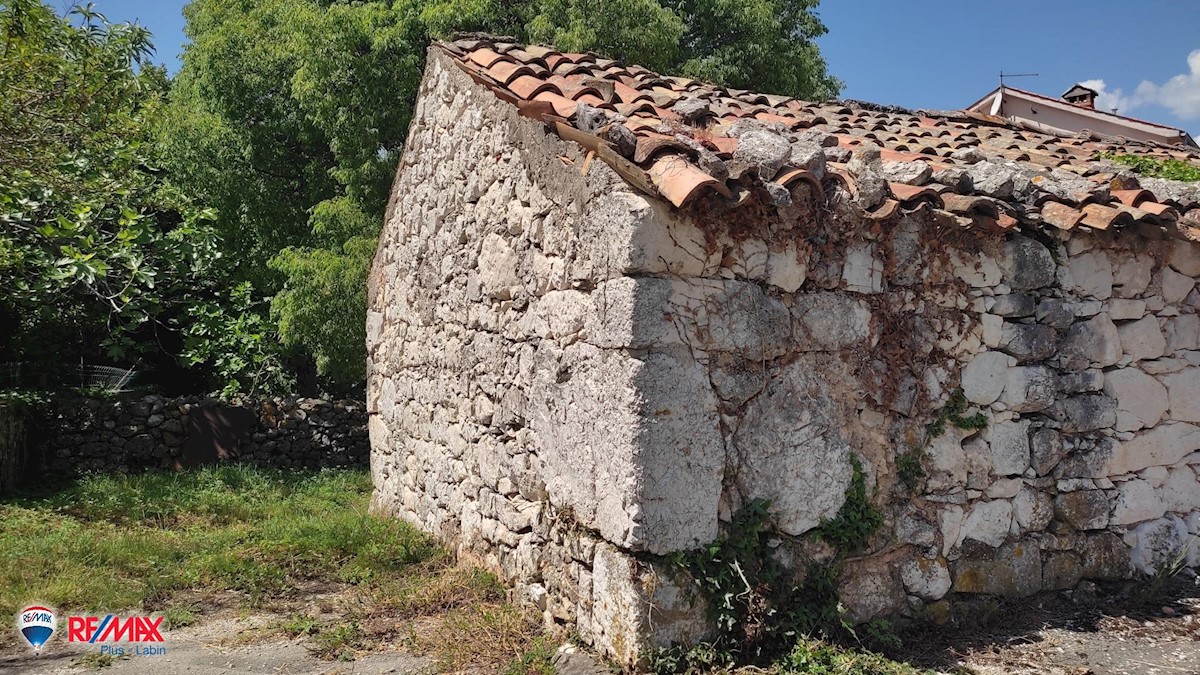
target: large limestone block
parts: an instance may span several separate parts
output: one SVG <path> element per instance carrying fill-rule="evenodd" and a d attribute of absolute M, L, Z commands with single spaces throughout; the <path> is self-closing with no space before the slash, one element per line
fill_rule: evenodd
<path fill-rule="evenodd" d="M 1116 444 L 1104 467 L 1104 473 L 1109 476 L 1116 476 L 1136 472 L 1151 466 L 1170 466 L 1176 464 L 1189 454 L 1200 449 L 1200 428 L 1187 423 L 1180 422 L 1162 424 L 1131 439 Z"/>
<path fill-rule="evenodd" d="M 1049 357 L 1056 351 L 1058 343 L 1058 334 L 1052 327 L 1036 324 L 1025 324 L 1010 322 L 1004 322 L 1001 332 L 998 348 L 1016 358 L 1022 363 L 1033 361 L 1039 361 Z"/>
<path fill-rule="evenodd" d="M 942 536 L 942 554 L 947 555 L 962 543 L 962 531 L 965 515 L 962 507 L 951 504 L 942 509 L 939 514 L 939 523 Z"/>
<path fill-rule="evenodd" d="M 1177 240 L 1173 242 L 1169 261 L 1169 265 L 1178 272 L 1193 278 L 1200 277 L 1200 245 L 1187 241 Z"/>
<path fill-rule="evenodd" d="M 1166 508 L 1160 496 L 1149 482 L 1141 479 L 1134 479 L 1126 481 L 1118 486 L 1117 497 L 1113 506 L 1111 521 L 1112 525 L 1126 525 L 1159 518 L 1165 513 Z"/>
<path fill-rule="evenodd" d="M 1059 348 L 1059 359 L 1066 370 L 1082 370 L 1093 364 L 1103 367 L 1114 365 L 1121 359 L 1123 353 L 1118 329 L 1106 313 L 1100 313 L 1090 320 L 1077 322 L 1069 328 Z"/>
<path fill-rule="evenodd" d="M 769 250 L 767 258 L 767 283 L 777 287 L 786 293 L 793 293 L 802 286 L 807 277 L 807 254 L 802 252 L 795 243 L 790 242 L 778 250 Z"/>
<path fill-rule="evenodd" d="M 1110 532 L 1088 535 L 1082 544 L 1081 556 L 1084 578 L 1108 581 L 1114 581 L 1128 578 L 1132 570 L 1130 562 L 1130 550 L 1117 534 Z"/>
<path fill-rule="evenodd" d="M 1167 375 L 1162 378 L 1169 396 L 1170 406 L 1170 419 L 1175 420 L 1193 422 L 1200 422 L 1200 367 L 1191 367 L 1178 372 Z"/>
<path fill-rule="evenodd" d="M 1200 479 L 1188 466 L 1172 467 L 1167 478 L 1160 491 L 1164 505 L 1168 511 L 1186 514 L 1194 510 L 1200 510 Z"/>
<path fill-rule="evenodd" d="M 1029 487 L 1024 487 L 1012 501 L 1014 520 L 1022 533 L 1033 531 L 1042 531 L 1050 524 L 1054 515 L 1054 502 L 1048 494 Z"/>
<path fill-rule="evenodd" d="M 1045 428 L 1035 431 L 1030 437 L 1030 463 L 1037 475 L 1042 476 L 1049 474 L 1066 454 L 1066 449 L 1063 443 L 1061 433 L 1052 429 Z"/>
<path fill-rule="evenodd" d="M 1041 590 L 1042 575 L 1040 550 L 1035 542 L 1027 540 L 1013 543 L 995 551 L 961 558 L 954 564 L 954 591 L 961 593 L 984 594 L 1005 597 L 1027 597 Z"/>
<path fill-rule="evenodd" d="M 949 259 L 955 276 L 962 280 L 969 286 L 975 288 L 984 288 L 994 286 L 1000 283 L 1003 273 L 995 259 L 982 252 L 973 254 L 956 249 L 952 249 L 949 253 Z"/>
<path fill-rule="evenodd" d="M 1164 355 L 1166 347 L 1166 341 L 1159 326 L 1157 318 L 1153 316 L 1147 316 L 1140 320 L 1119 326 L 1117 330 L 1120 337 L 1120 341 L 1125 353 L 1135 360 L 1154 359 Z"/>
<path fill-rule="evenodd" d="M 906 605 L 905 590 L 892 565 L 878 559 L 863 559 L 845 564 L 838 585 L 838 597 L 845 606 L 847 619 L 853 622 L 859 623 L 891 615 Z"/>
<path fill-rule="evenodd" d="M 926 486 L 931 491 L 950 490 L 964 485 L 968 477 L 968 468 L 966 454 L 962 447 L 962 440 L 972 432 L 949 426 L 944 433 L 931 441 L 927 450 L 928 458 L 926 465 L 928 472 Z"/>
<path fill-rule="evenodd" d="M 658 554 L 692 548 L 716 539 L 718 504 L 725 467 L 725 448 L 720 432 L 718 404 L 705 369 L 684 351 L 672 353 L 649 353 L 633 380 L 641 401 L 638 411 L 638 461 L 642 470 L 639 502 L 626 510 L 632 514 L 640 514 L 641 530 L 635 530 L 636 548 Z"/>
<path fill-rule="evenodd" d="M 1103 529 L 1108 526 L 1110 505 L 1103 490 L 1078 490 L 1073 492 L 1061 493 L 1055 498 L 1054 512 L 1056 517 L 1077 530 L 1092 530 Z"/>
<path fill-rule="evenodd" d="M 1125 542 L 1130 548 L 1130 561 L 1135 569 L 1143 574 L 1153 575 L 1165 567 L 1171 566 L 1183 553 L 1191 538 L 1185 521 L 1177 516 L 1173 515 L 1141 524 L 1125 535 Z"/>
<path fill-rule="evenodd" d="M 546 293 L 533 301 L 517 324 L 523 336 L 534 336 L 545 339 L 558 339 L 578 334 L 583 328 L 593 304 L 587 294 L 575 290 L 559 291 L 555 290 Z"/>
<path fill-rule="evenodd" d="M 1012 293 L 995 297 L 993 305 L 989 312 L 1001 317 L 1013 319 L 1034 316 L 1038 303 L 1038 299 L 1035 295 L 1020 293 Z"/>
<path fill-rule="evenodd" d="M 717 402 L 705 369 L 685 354 L 650 353 L 639 359 L 617 350 L 602 350 L 581 343 L 561 354 L 539 354 L 538 376 L 527 400 L 529 423 L 541 442 L 539 457 L 543 463 L 550 502 L 559 508 L 570 508 L 583 525 L 623 548 L 661 554 L 691 548 L 717 537 L 717 510 L 725 456 L 719 429 Z"/>
<path fill-rule="evenodd" d="M 721 248 L 709 246 L 707 235 L 691 219 L 679 217 L 667 208 L 652 203 L 643 196 L 619 191 L 602 197 L 592 210 L 594 218 L 598 220 L 606 235 L 591 244 L 590 258 L 610 269 L 612 273 L 636 273 L 665 274 L 684 278 L 710 275 L 719 268 L 721 260 Z"/>
<path fill-rule="evenodd" d="M 867 294 L 882 292 L 883 262 L 876 257 L 874 245 L 867 243 L 858 243 L 849 248 L 846 253 L 843 269 L 843 280 L 848 291 Z"/>
<path fill-rule="evenodd" d="M 498 300 L 511 299 L 522 282 L 517 273 L 520 257 L 505 238 L 492 232 L 484 238 L 478 260 L 481 288 L 488 297 Z"/>
<path fill-rule="evenodd" d="M 1034 412 L 1046 409 L 1054 403 L 1057 392 L 1057 378 L 1053 370 L 1044 366 L 1021 366 L 1008 369 L 1005 387 L 1000 399 L 1009 409 L 1018 412 Z"/>
<path fill-rule="evenodd" d="M 841 432 L 847 423 L 842 408 L 834 399 L 838 378 L 831 376 L 829 359 L 806 358 L 784 367 L 748 405 L 733 441 L 739 464 L 737 472 L 747 499 L 767 499 L 780 529 L 787 534 L 799 535 L 818 526 L 822 519 L 834 517 L 842 504 L 851 479 L 850 446 Z"/>
<path fill-rule="evenodd" d="M 1010 365 L 1015 365 L 1015 360 L 1005 354 L 995 351 L 985 351 L 975 356 L 962 370 L 961 383 L 964 395 L 970 402 L 979 405 L 989 405 L 999 399 L 1007 381 L 1008 369 Z"/>
<path fill-rule="evenodd" d="M 1192 314 L 1186 314 L 1168 320 L 1165 329 L 1165 333 L 1168 345 L 1167 352 L 1172 353 L 1181 350 L 1193 350 L 1200 349 L 1200 315 Z"/>
<path fill-rule="evenodd" d="M 922 557 L 907 559 L 900 567 L 900 576 L 907 592 L 926 601 L 935 601 L 941 598 L 950 590 L 952 583 L 949 570 L 944 558 L 937 558 L 931 559 Z"/>
<path fill-rule="evenodd" d="M 585 320 L 587 341 L 600 347 L 642 349 L 653 347 L 683 346 L 693 351 L 729 352 L 751 360 L 775 359 L 793 349 L 791 315 L 779 300 L 765 294 L 758 284 L 734 280 L 673 280 L 626 277 L 603 283 L 591 294 L 592 308 Z"/>
<path fill-rule="evenodd" d="M 692 644 L 706 638 L 710 630 L 706 609 L 695 594 L 676 585 L 669 570 L 659 565 L 639 560 L 606 544 L 596 546 L 592 566 L 591 600 L 592 606 L 591 622 L 594 645 L 624 667 L 631 668 L 651 649 L 670 646 L 675 643 Z"/>
<path fill-rule="evenodd" d="M 1095 298 L 1099 300 L 1105 300 L 1112 296 L 1114 279 L 1112 267 L 1108 257 L 1103 251 L 1092 251 L 1070 258 L 1069 267 L 1075 291 L 1081 295 Z"/>
<path fill-rule="evenodd" d="M 597 347 L 643 349 L 655 345 L 674 345 L 682 342 L 677 325 L 671 320 L 670 309 L 673 290 L 672 282 L 663 279 L 623 277 L 600 284 L 590 295 L 593 307 L 585 319 L 587 341 Z"/>
<path fill-rule="evenodd" d="M 984 543 L 994 548 L 1004 543 L 1010 531 L 1012 522 L 1012 504 L 1006 500 L 978 501 L 972 506 L 964 524 L 961 536 L 964 541 L 969 539 Z"/>
<path fill-rule="evenodd" d="M 792 339 L 796 349 L 804 351 L 837 351 L 864 344 L 871 335 L 872 313 L 866 302 L 849 294 L 833 292 L 820 292 L 796 296 L 792 307 L 793 329 Z"/>
<path fill-rule="evenodd" d="M 1104 383 L 1104 392 L 1117 401 L 1115 428 L 1119 431 L 1135 431 L 1144 427 L 1153 427 L 1168 410 L 1168 393 L 1166 388 L 1156 379 L 1135 368 L 1122 368 L 1106 373 Z"/>
<path fill-rule="evenodd" d="M 1133 320 L 1141 319 L 1146 314 L 1146 304 L 1144 300 L 1126 299 L 1110 299 L 1105 305 L 1105 309 L 1110 316 L 1114 321 Z"/>
<path fill-rule="evenodd" d="M 992 423 L 988 430 L 988 437 L 992 458 L 993 472 L 998 476 L 1021 476 L 1030 466 L 1030 447 L 1029 432 L 1030 422 L 1026 420 L 1008 421 Z"/>
<path fill-rule="evenodd" d="M 1087 394 L 1070 397 L 1059 401 L 1052 407 L 1051 415 L 1061 423 L 1063 432 L 1074 433 L 1094 431 L 1113 426 L 1116 420 L 1116 401 L 1108 396 L 1097 394 Z"/>
<path fill-rule="evenodd" d="M 1114 293 L 1119 298 L 1132 298 L 1141 295 L 1148 287 L 1151 281 L 1154 264 L 1154 258 L 1146 254 L 1134 255 L 1118 255 L 1112 260 Z"/>
<path fill-rule="evenodd" d="M 1042 567 L 1042 590 L 1061 590 L 1074 588 L 1082 577 L 1082 569 L 1079 558 L 1074 552 L 1060 551 L 1053 551 L 1044 556 Z"/>
<path fill-rule="evenodd" d="M 1195 281 L 1192 277 L 1178 273 L 1168 267 L 1163 269 L 1162 276 L 1162 300 L 1169 305 L 1175 305 L 1181 303 L 1185 299 L 1195 286 Z"/>
<path fill-rule="evenodd" d="M 791 340 L 792 324 L 788 309 L 778 300 L 765 294 L 758 284 L 729 280 L 707 295 L 703 306 L 690 316 L 681 309 L 686 301 L 681 298 L 673 303 L 673 317 L 689 326 L 687 342 L 691 348 L 735 353 L 746 359 L 759 361 L 779 357 L 795 348 Z M 689 289 L 685 289 L 688 298 L 695 297 Z M 690 324 L 691 317 L 695 318 L 695 324 Z"/>
<path fill-rule="evenodd" d="M 997 262 L 1003 273 L 1004 279 L 1009 286 L 1017 290 L 1030 290 L 1052 285 L 1055 279 L 1056 265 L 1048 249 L 1039 242 L 1033 239 L 1017 235 L 1005 242 L 1002 253 Z"/>

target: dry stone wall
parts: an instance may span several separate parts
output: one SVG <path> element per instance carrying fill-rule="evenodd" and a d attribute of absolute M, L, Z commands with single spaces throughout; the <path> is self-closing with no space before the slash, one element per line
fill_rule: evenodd
<path fill-rule="evenodd" d="M 500 572 L 551 619 L 576 623 L 580 636 L 627 664 L 651 647 L 698 639 L 708 630 L 703 603 L 663 562 L 665 555 L 710 543 L 751 501 L 769 500 L 778 558 L 797 570 L 841 561 L 840 595 L 852 618 L 947 615 L 954 605 L 987 595 L 1019 596 L 1155 571 L 1170 563 L 1200 533 L 1200 290 L 1200 248 L 1151 229 L 1114 232 L 982 231 L 927 208 L 878 217 L 862 211 L 842 188 L 819 194 L 806 184 L 738 209 L 703 201 L 679 211 L 635 192 L 612 172 L 475 85 L 437 51 L 432 54 L 370 281 L 368 398 L 376 511 L 408 519 Z M 812 535 L 844 506 L 858 464 L 884 524 L 850 558 Z M 821 138 L 800 144 L 815 174 L 824 166 Z"/>
<path fill-rule="evenodd" d="M 184 447 L 189 435 L 189 417 L 205 409 L 229 408 L 229 403 L 201 397 L 168 398 L 152 395 L 134 399 L 85 399 L 56 401 L 38 425 L 42 428 L 28 458 L 33 464 L 26 472 L 32 480 L 44 475 L 67 476 L 85 472 L 133 472 L 174 469 L 184 463 Z M 250 423 L 237 440 L 234 459 L 264 467 L 288 468 L 363 467 L 370 461 L 365 408 L 361 402 L 301 398 L 294 400 L 277 399 L 239 403 Z"/>

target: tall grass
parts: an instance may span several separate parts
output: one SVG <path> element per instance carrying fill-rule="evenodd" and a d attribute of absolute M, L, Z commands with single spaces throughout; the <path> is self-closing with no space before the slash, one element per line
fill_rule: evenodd
<path fill-rule="evenodd" d="M 11 615 L 35 599 L 63 610 L 112 610 L 152 608 L 163 603 L 171 593 L 187 589 L 240 591 L 252 603 L 287 593 L 303 582 L 324 581 L 358 584 L 398 578 L 416 564 L 438 559 L 445 554 L 431 539 L 398 520 L 377 518 L 367 514 L 370 484 L 366 471 L 280 472 L 233 465 L 182 473 L 127 476 L 101 475 L 86 477 L 63 489 L 0 502 L 0 615 Z"/>

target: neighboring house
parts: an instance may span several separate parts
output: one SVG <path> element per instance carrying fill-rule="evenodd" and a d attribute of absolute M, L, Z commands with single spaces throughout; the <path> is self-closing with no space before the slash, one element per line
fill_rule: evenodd
<path fill-rule="evenodd" d="M 1104 136 L 1117 137 L 1174 145 L 1197 147 L 1195 140 L 1184 130 L 1117 114 L 1113 111 L 1095 109 L 1098 91 L 1076 84 L 1058 99 L 1002 85 L 971 105 L 966 110 L 987 114 L 1025 123 L 1031 127 L 1053 133 L 1076 133 L 1088 131 Z"/>
<path fill-rule="evenodd" d="M 1200 166 L 1200 154 L 1188 148 L 1040 133 L 979 112 L 913 113 L 863 104 L 817 103 L 708 85 L 596 57 L 484 38 L 432 45 L 369 281 L 367 336 L 373 511 L 406 519 L 445 540 L 455 553 L 491 567 L 553 620 L 573 624 L 579 637 L 628 666 L 650 647 L 701 639 L 711 628 L 698 590 L 671 562 L 729 532 L 745 507 L 769 504 L 771 538 L 732 532 L 732 539 L 802 575 L 812 564 L 834 570 L 848 621 L 977 611 L 979 596 L 1020 596 L 1170 569 L 1181 557 L 1200 562 L 1200 485 L 1200 186 L 1137 176 L 1097 157 L 1112 151 L 1179 157 Z M 749 581 L 728 592 L 760 613 L 761 589 Z"/>

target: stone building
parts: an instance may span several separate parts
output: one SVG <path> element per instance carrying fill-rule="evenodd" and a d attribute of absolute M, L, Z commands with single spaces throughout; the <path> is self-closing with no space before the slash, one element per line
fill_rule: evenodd
<path fill-rule="evenodd" d="M 407 519 L 501 573 L 523 595 L 618 661 L 631 663 L 648 647 L 699 639 L 708 631 L 703 600 L 667 562 L 669 555 L 714 541 L 746 504 L 769 502 L 773 556 L 795 569 L 838 561 L 840 597 L 854 621 L 896 615 L 922 616 L 983 595 L 1018 596 L 1154 571 L 1182 554 L 1195 563 L 1200 547 L 1186 548 L 1200 530 L 1200 244 L 1200 185 L 1139 177 L 1099 157 L 1108 151 L 1200 161 L 1195 149 L 1092 136 L 1051 136 L 979 113 L 910 111 L 853 103 L 816 104 L 706 85 L 587 55 L 475 38 L 433 46 L 370 279 L 368 326 L 370 427 L 375 511 Z M 883 524 L 850 556 L 813 535 L 841 512 L 857 476 Z"/>

